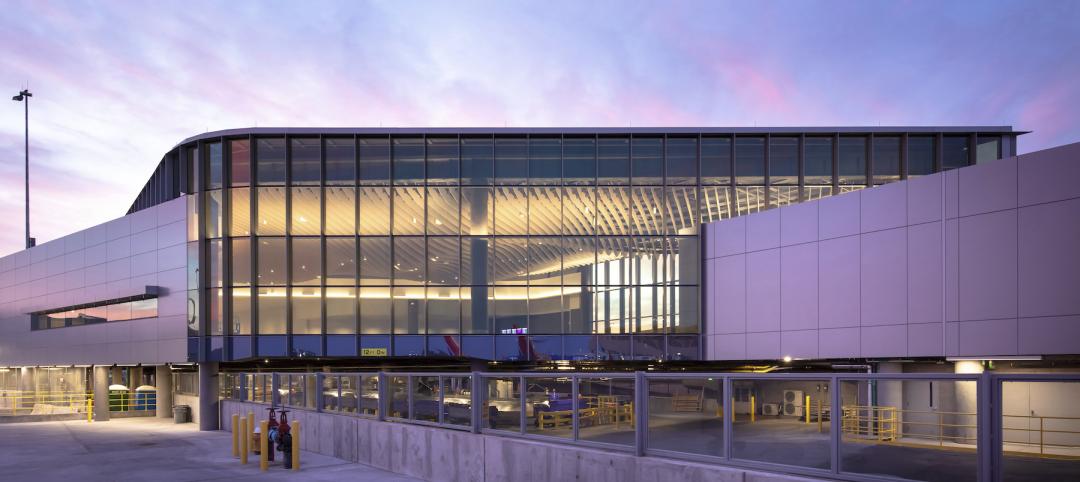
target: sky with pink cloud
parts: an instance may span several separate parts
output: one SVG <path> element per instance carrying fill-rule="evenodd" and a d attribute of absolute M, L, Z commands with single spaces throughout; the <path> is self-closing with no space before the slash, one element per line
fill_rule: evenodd
<path fill-rule="evenodd" d="M 163 154 L 180 140 L 203 131 L 252 126 L 692 126 L 1009 125 L 1034 132 L 1020 138 L 1019 150 L 1026 152 L 1080 140 L 1080 2 L 1065 0 L 983 1 L 688 1 L 402 2 L 398 1 L 62 2 L 5 2 L 0 21 L 0 82 L 14 94 L 28 85 L 31 90 L 32 233 L 40 243 L 123 215 Z M 0 118 L 0 254 L 20 250 L 23 244 L 23 111 L 11 101 Z"/>

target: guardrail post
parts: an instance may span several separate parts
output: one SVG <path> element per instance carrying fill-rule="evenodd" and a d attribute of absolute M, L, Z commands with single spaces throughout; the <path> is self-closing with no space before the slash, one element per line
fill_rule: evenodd
<path fill-rule="evenodd" d="M 525 429 L 526 423 L 526 403 L 527 399 L 526 395 L 527 391 L 527 381 L 525 376 L 521 375 L 519 378 L 520 402 L 519 425 L 519 433 L 523 434 L 527 431 Z"/>
<path fill-rule="evenodd" d="M 483 395 L 482 391 L 484 386 L 482 377 L 479 372 L 474 371 L 471 378 L 472 384 L 472 389 L 470 394 L 471 402 L 471 425 L 472 433 L 480 433 L 482 423 Z"/>
<path fill-rule="evenodd" d="M 315 374 L 316 378 L 315 384 L 316 396 L 315 402 L 316 406 L 316 412 L 320 413 L 324 411 L 325 396 L 324 392 L 325 374 L 320 372 Z"/>
<path fill-rule="evenodd" d="M 576 441 L 579 437 L 579 415 L 580 409 L 579 405 L 580 401 L 579 396 L 579 387 L 577 374 L 571 374 L 571 380 L 572 388 L 571 392 L 572 404 L 571 406 L 572 410 L 572 438 Z"/>
<path fill-rule="evenodd" d="M 729 399 L 733 400 L 732 394 L 733 392 L 731 377 L 724 376 L 721 381 L 722 389 L 721 393 L 718 397 L 718 410 L 722 416 L 723 428 L 723 453 L 725 458 L 729 460 L 732 458 L 733 417 L 727 416 L 729 412 L 733 414 L 733 406 L 727 409 L 724 408 L 725 401 Z"/>
<path fill-rule="evenodd" d="M 830 385 L 831 406 L 830 411 L 830 442 L 831 468 L 834 473 L 838 474 L 840 471 L 840 457 L 841 435 L 840 418 L 836 415 L 841 412 L 841 418 L 843 412 L 841 404 L 841 383 L 838 377 L 832 376 L 829 381 Z"/>
<path fill-rule="evenodd" d="M 648 382 L 644 372 L 638 370 L 635 375 L 634 420 L 635 442 L 636 456 L 645 456 L 648 419 L 648 412 L 647 408 L 648 400 Z M 615 418 L 618 419 L 618 413 Z"/>
<path fill-rule="evenodd" d="M 378 372 L 378 391 L 377 418 L 380 422 L 386 420 L 387 407 L 390 405 L 387 402 L 387 396 L 389 392 L 388 382 L 388 378 L 384 372 Z"/>
<path fill-rule="evenodd" d="M 999 446 L 998 437 L 1000 433 L 998 425 L 1001 419 L 1001 413 L 1000 398 L 995 397 L 994 385 L 996 381 L 990 372 L 983 371 L 976 382 L 977 392 L 976 406 L 977 427 L 976 434 L 977 438 L 978 480 L 983 481 L 991 481 L 1000 479 L 1000 467 L 996 467 L 994 463 L 996 452 L 1002 450 Z"/>
<path fill-rule="evenodd" d="M 280 379 L 278 373 L 271 373 L 270 402 L 271 407 L 276 407 L 281 406 L 280 393 L 279 394 L 280 384 Z"/>

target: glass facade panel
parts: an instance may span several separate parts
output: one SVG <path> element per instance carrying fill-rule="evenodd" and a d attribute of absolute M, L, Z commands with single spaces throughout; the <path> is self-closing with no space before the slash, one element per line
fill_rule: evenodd
<path fill-rule="evenodd" d="M 975 160 L 976 164 L 995 160 L 1001 158 L 1001 136 L 995 136 L 979 135 L 977 139 L 976 156 Z"/>
<path fill-rule="evenodd" d="M 360 253 L 360 276 L 359 285 L 364 286 L 389 286 L 391 279 L 391 253 L 389 237 L 361 237 L 359 241 Z"/>
<path fill-rule="evenodd" d="M 495 235 L 527 235 L 528 217 L 528 196 L 529 188 L 523 187 L 498 187 L 494 188 L 495 198 Z"/>
<path fill-rule="evenodd" d="M 357 144 L 358 148 L 358 184 L 363 185 L 388 185 L 390 181 L 390 143 L 388 138 L 384 136 L 376 137 L 360 137 Z"/>
<path fill-rule="evenodd" d="M 494 234 L 494 192 L 491 188 L 475 187 L 462 188 L 461 212 L 460 221 L 462 235 L 480 236 Z"/>
<path fill-rule="evenodd" d="M 735 167 L 736 183 L 742 185 L 764 185 L 765 167 L 765 137 L 736 137 Z"/>
<path fill-rule="evenodd" d="M 426 226 L 428 235 L 456 235 L 459 231 L 459 217 L 461 210 L 460 189 L 455 187 L 432 187 L 427 190 L 427 221 Z"/>
<path fill-rule="evenodd" d="M 704 136 L 701 140 L 701 160 L 700 165 L 701 183 L 711 185 L 729 185 L 732 171 L 731 162 L 731 139 L 727 137 L 720 137 Z"/>
<path fill-rule="evenodd" d="M 361 333 L 365 335 L 374 334 L 388 334 L 391 330 L 391 293 L 389 287 L 361 287 L 358 292 L 359 302 L 359 314 Z"/>
<path fill-rule="evenodd" d="M 674 451 L 718 457 L 723 457 L 723 427 L 724 401 L 722 380 L 702 377 L 687 377 L 675 379 L 649 379 L 648 384 L 648 397 L 651 403 L 648 408 L 648 448 Z M 700 440 L 700 443 L 686 443 L 689 439 Z"/>
<path fill-rule="evenodd" d="M 733 215 L 732 210 L 733 200 L 731 188 L 727 187 L 709 186 L 703 186 L 701 190 L 701 223 L 711 222 L 729 218 Z"/>
<path fill-rule="evenodd" d="M 394 188 L 393 235 L 421 235 L 425 233 L 424 219 L 426 190 L 421 187 L 405 187 L 401 188 Z M 365 215 L 362 207 L 361 216 Z"/>
<path fill-rule="evenodd" d="M 394 287 L 393 292 L 393 333 L 398 334 L 425 334 L 426 324 L 425 289 L 421 287 Z"/>
<path fill-rule="evenodd" d="M 799 146 L 799 137 L 771 137 L 769 141 L 769 184 L 774 185 L 797 185 L 799 175 L 798 168 Z"/>
<path fill-rule="evenodd" d="M 830 137 L 804 137 L 804 185 L 831 185 L 833 181 L 833 159 L 834 139 Z"/>
<path fill-rule="evenodd" d="M 224 271 L 224 257 L 222 240 L 219 239 L 215 240 L 210 240 L 207 244 L 207 252 L 209 268 L 209 275 L 207 280 L 208 286 L 215 287 L 219 287 L 223 285 Z"/>
<path fill-rule="evenodd" d="M 325 195 L 325 206 L 324 210 L 325 220 L 325 235 L 353 235 L 356 231 L 356 206 L 355 189 L 350 187 L 326 187 L 324 191 Z"/>
<path fill-rule="evenodd" d="M 231 284 L 234 286 L 250 286 L 252 278 L 251 249 L 251 241 L 247 238 L 237 238 L 231 240 L 231 261 L 232 263 L 231 270 L 232 279 Z"/>
<path fill-rule="evenodd" d="M 316 286 L 322 284 L 322 255 L 320 238 L 292 238 L 292 257 L 291 284 L 298 285 Z"/>
<path fill-rule="evenodd" d="M 459 184 L 459 141 L 457 137 L 428 137 L 427 139 L 427 160 L 426 169 L 427 183 L 443 185 L 450 184 Z"/>
<path fill-rule="evenodd" d="M 291 287 L 292 329 L 292 334 L 322 334 L 322 295 L 321 288 L 315 287 Z"/>
<path fill-rule="evenodd" d="M 632 234 L 645 235 L 662 233 L 664 225 L 664 207 L 663 188 L 657 187 L 634 187 L 631 192 L 631 214 L 633 222 L 632 227 Z"/>
<path fill-rule="evenodd" d="M 357 245 L 353 237 L 327 237 L 326 242 L 326 265 L 325 282 L 327 286 L 353 286 L 357 280 L 357 275 L 355 258 Z"/>
<path fill-rule="evenodd" d="M 290 138 L 291 156 L 290 166 L 291 170 L 291 185 L 318 185 L 321 181 L 321 153 L 320 140 L 316 138 Z"/>
<path fill-rule="evenodd" d="M 232 310 L 229 333 L 233 335 L 248 335 L 252 334 L 252 327 L 251 310 L 252 300 L 250 288 L 234 288 L 231 290 L 231 302 Z"/>
<path fill-rule="evenodd" d="M 562 210 L 561 188 L 556 187 L 532 187 L 527 190 L 528 200 L 528 233 L 535 235 L 557 235 L 560 231 L 560 217 Z M 498 234 L 525 234 L 515 232 L 503 233 Z M 512 219 L 506 222 L 514 222 Z"/>
<path fill-rule="evenodd" d="M 297 187 L 291 189 L 292 195 L 291 204 L 290 235 L 321 235 L 321 218 L 322 214 L 321 195 L 321 189 L 317 187 Z"/>
<path fill-rule="evenodd" d="M 355 288 L 326 288 L 326 334 L 331 335 L 355 334 L 357 325 L 357 303 L 356 292 Z"/>
<path fill-rule="evenodd" d="M 930 174 L 934 172 L 935 158 L 936 149 L 935 144 L 936 139 L 931 136 L 912 136 L 908 137 L 907 164 L 908 176 L 918 176 Z"/>
<path fill-rule="evenodd" d="M 460 333 L 460 297 L 459 288 L 455 286 L 441 286 L 427 288 L 428 330 L 428 334 L 455 335 Z"/>
<path fill-rule="evenodd" d="M 223 171 L 223 152 L 221 142 L 215 142 L 204 145 L 208 164 L 206 186 L 209 189 L 219 189 L 223 187 L 224 172 Z"/>
<path fill-rule="evenodd" d="M 663 157 L 664 151 L 662 138 L 634 137 L 632 141 L 631 153 L 632 161 L 632 184 L 649 185 L 660 185 L 663 181 L 664 166 Z"/>
<path fill-rule="evenodd" d="M 526 185 L 529 172 L 529 150 L 528 139 L 523 136 L 518 137 L 495 137 L 495 183 L 503 185 Z"/>
<path fill-rule="evenodd" d="M 557 184 L 561 182 L 562 144 L 560 137 L 550 137 L 534 136 L 529 139 L 529 183 L 534 185 Z"/>
<path fill-rule="evenodd" d="M 230 201 L 230 210 L 229 217 L 230 221 L 229 236 L 250 236 L 251 211 L 250 200 L 250 190 L 247 188 L 234 188 L 229 190 Z"/>
<path fill-rule="evenodd" d="M 528 270 L 529 284 L 536 286 L 558 286 L 562 284 L 561 271 L 562 243 L 560 237 L 535 237 L 530 239 L 528 250 Z"/>
<path fill-rule="evenodd" d="M 259 185 L 284 185 L 286 178 L 286 171 L 285 140 L 282 138 L 258 138 L 256 142 L 257 181 Z"/>
<path fill-rule="evenodd" d="M 601 187 L 597 189 L 596 206 L 596 233 L 602 235 L 626 235 L 631 233 L 633 221 L 630 212 L 630 188 L 620 187 Z"/>
<path fill-rule="evenodd" d="M 279 287 L 273 288 L 265 287 L 258 289 L 258 297 L 257 301 L 258 311 L 258 316 L 257 325 L 259 334 L 286 334 L 286 292 L 285 288 Z"/>
<path fill-rule="evenodd" d="M 251 181 L 251 162 L 250 141 L 247 139 L 235 139 L 229 141 L 230 151 L 231 186 L 236 187 L 245 187 L 250 185 Z"/>
<path fill-rule="evenodd" d="M 357 190 L 358 206 L 358 234 L 362 236 L 369 235 L 380 235 L 385 236 L 390 234 L 390 214 L 391 210 L 390 189 L 385 187 L 362 187 Z"/>
<path fill-rule="evenodd" d="M 256 233 L 261 236 L 270 235 L 284 235 L 286 226 L 285 199 L 285 188 L 276 187 L 260 188 L 257 191 L 257 206 L 258 211 Z"/>
<path fill-rule="evenodd" d="M 427 241 L 427 276 L 428 284 L 435 285 L 458 285 L 460 281 L 460 252 L 459 237 L 430 237 Z"/>
<path fill-rule="evenodd" d="M 942 170 L 946 170 L 964 167 L 970 164 L 969 141 L 969 136 L 944 136 L 942 148 Z"/>
<path fill-rule="evenodd" d="M 669 137 L 666 142 L 666 185 L 697 185 L 698 173 L 698 142 L 696 137 Z"/>
<path fill-rule="evenodd" d="M 354 185 L 356 181 L 356 153 L 355 140 L 351 137 L 326 137 L 324 141 L 325 155 L 325 185 Z"/>
<path fill-rule="evenodd" d="M 588 185 L 595 184 L 597 174 L 596 147 L 596 140 L 591 137 L 586 138 L 568 137 L 563 140 L 563 178 L 565 184 L 574 185 Z"/>
<path fill-rule="evenodd" d="M 563 189 L 563 193 L 561 205 L 562 217 L 562 228 L 561 233 L 565 235 L 590 235 L 595 233 L 596 208 L 595 203 L 596 190 L 592 188 L 580 188 L 568 187 Z M 559 234 L 557 216 L 560 210 L 560 204 L 558 198 L 553 196 L 557 191 L 542 192 L 536 202 L 530 204 L 530 234 Z"/>
<path fill-rule="evenodd" d="M 901 139 L 899 136 L 875 136 L 873 140 L 873 163 L 874 183 L 879 184 L 897 181 L 900 179 L 900 173 Z"/>
<path fill-rule="evenodd" d="M 806 423 L 807 409 L 815 406 L 821 400 L 827 401 L 829 380 L 740 380 L 732 380 L 732 393 L 727 395 L 726 401 L 730 400 L 729 415 L 739 422 L 732 425 L 732 458 L 806 467 L 829 470 L 831 466 L 829 431 L 832 425 L 827 421 L 819 425 L 813 411 L 809 412 L 811 423 Z M 750 410 L 758 411 L 760 406 L 767 403 L 776 403 L 780 415 L 766 420 L 764 415 L 755 423 L 749 423 Z M 776 450 L 777 445 L 792 444 L 792 438 L 796 432 L 803 455 L 795 459 L 784 451 Z M 810 400 L 810 407 L 806 407 L 807 396 Z M 848 404 L 844 403 L 844 411 L 848 411 Z M 816 390 L 825 387 L 821 392 Z"/>
<path fill-rule="evenodd" d="M 597 142 L 597 183 L 605 185 L 624 185 L 629 184 L 630 172 L 630 143 L 627 137 L 600 137 Z"/>
<path fill-rule="evenodd" d="M 286 262 L 287 264 L 285 238 L 258 238 L 258 244 L 257 257 L 258 261 L 257 280 L 257 284 L 261 286 L 281 286 L 286 284 Z"/>
<path fill-rule="evenodd" d="M 392 139 L 393 151 L 393 172 L 394 184 L 423 184 L 425 175 L 425 143 L 423 138 L 396 138 Z"/>
<path fill-rule="evenodd" d="M 528 240 L 524 237 L 496 237 L 495 242 L 495 254 L 492 272 L 494 277 L 493 284 L 504 285 L 525 285 L 527 281 L 527 266 Z"/>
<path fill-rule="evenodd" d="M 665 191 L 665 234 L 680 234 L 684 235 L 697 233 L 698 224 L 698 191 L 696 187 L 667 187 Z"/>
<path fill-rule="evenodd" d="M 205 201 L 204 219 L 205 221 L 205 235 L 209 238 L 217 238 L 223 235 L 223 213 L 222 197 L 223 195 L 221 190 L 206 192 L 204 197 Z"/>
<path fill-rule="evenodd" d="M 467 185 L 491 185 L 494 174 L 493 160 L 494 156 L 493 138 L 489 137 L 475 137 L 463 136 L 461 140 L 461 183 Z"/>
<path fill-rule="evenodd" d="M 841 137 L 839 143 L 839 183 L 842 185 L 866 185 L 867 146 L 867 139 L 864 137 Z"/>
<path fill-rule="evenodd" d="M 393 242 L 393 284 L 398 285 L 423 285 L 426 279 L 425 274 L 425 239 L 421 237 L 394 237 Z"/>

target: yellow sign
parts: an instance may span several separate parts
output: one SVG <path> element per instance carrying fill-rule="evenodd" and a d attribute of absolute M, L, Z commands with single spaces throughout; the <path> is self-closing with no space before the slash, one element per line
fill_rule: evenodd
<path fill-rule="evenodd" d="M 387 348 L 361 348 L 361 356 L 369 357 L 382 356 L 387 356 L 388 352 Z"/>

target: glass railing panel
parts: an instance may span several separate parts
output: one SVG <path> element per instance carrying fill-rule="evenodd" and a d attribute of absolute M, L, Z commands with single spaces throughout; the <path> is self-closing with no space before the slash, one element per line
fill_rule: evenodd
<path fill-rule="evenodd" d="M 648 448 L 719 457 L 723 456 L 723 431 L 724 402 L 722 378 L 687 377 L 683 378 L 653 378 L 647 380 L 648 394 Z"/>

